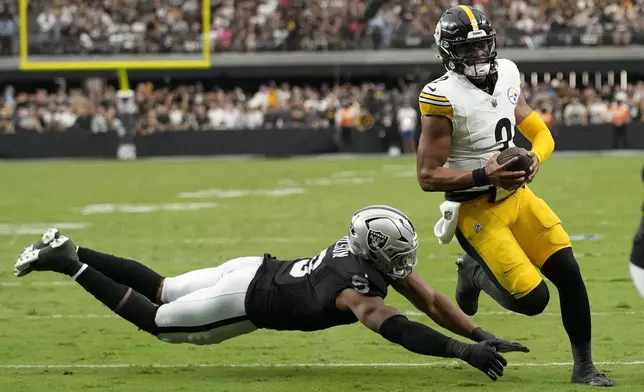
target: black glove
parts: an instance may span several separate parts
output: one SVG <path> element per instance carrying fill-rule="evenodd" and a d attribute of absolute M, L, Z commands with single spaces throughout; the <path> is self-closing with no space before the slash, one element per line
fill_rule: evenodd
<path fill-rule="evenodd" d="M 495 348 L 498 353 L 519 352 L 527 353 L 530 352 L 530 349 L 520 343 L 516 342 L 512 342 L 502 339 L 496 339 L 489 342 L 491 346 Z"/>
<path fill-rule="evenodd" d="M 492 342 L 488 341 L 484 341 L 477 344 L 463 344 L 459 353 L 458 357 L 473 367 L 478 369 L 485 373 L 491 380 L 496 381 L 498 377 L 502 377 L 504 368 L 507 364 L 507 362 L 503 356 L 495 350 Z"/>
<path fill-rule="evenodd" d="M 496 351 L 500 353 L 517 352 L 522 352 L 526 353 L 531 351 L 528 348 L 517 342 L 512 342 L 502 339 L 498 339 L 492 334 L 486 331 L 479 327 L 477 327 L 472 331 L 471 335 L 471 339 L 477 342 L 489 341 L 496 350 Z"/>

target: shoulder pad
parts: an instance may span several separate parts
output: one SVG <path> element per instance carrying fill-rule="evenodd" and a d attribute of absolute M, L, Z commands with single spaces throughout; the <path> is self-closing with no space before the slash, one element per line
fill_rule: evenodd
<path fill-rule="evenodd" d="M 519 72 L 518 69 L 517 65 L 511 60 L 507 59 L 497 59 L 497 69 L 499 70 Z"/>
<path fill-rule="evenodd" d="M 454 113 L 453 108 L 447 97 L 442 93 L 440 84 L 444 79 L 445 77 L 436 80 L 424 86 L 419 95 L 419 107 L 420 111 L 423 116 L 444 116 L 453 119 Z"/>

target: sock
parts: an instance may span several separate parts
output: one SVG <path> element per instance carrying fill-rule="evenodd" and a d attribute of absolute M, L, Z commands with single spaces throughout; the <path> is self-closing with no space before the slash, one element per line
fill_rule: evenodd
<path fill-rule="evenodd" d="M 102 253 L 86 248 L 79 248 L 77 252 L 80 260 L 90 266 L 97 270 L 104 275 L 123 285 L 131 287 L 152 302 L 156 302 L 158 289 L 164 278 L 156 272 L 136 261 Z"/>
<path fill-rule="evenodd" d="M 578 373 L 585 373 L 594 370 L 594 365 L 592 359 L 592 353 L 590 340 L 589 342 L 578 344 L 571 344 L 572 348 L 573 358 L 574 361 L 573 374 Z"/>
<path fill-rule="evenodd" d="M 573 371 L 593 368 L 591 350 L 591 318 L 589 301 L 586 288 L 577 263 L 572 252 L 572 248 L 568 247 L 560 250 L 551 256 L 542 267 L 541 271 L 557 288 L 559 293 L 562 319 L 564 327 L 571 342 L 575 366 Z"/>
<path fill-rule="evenodd" d="M 154 335 L 157 335 L 157 327 L 154 321 L 158 307 L 149 301 L 139 293 L 131 288 L 118 283 L 106 276 L 87 264 L 82 264 L 80 270 L 72 277 L 87 291 L 111 310 L 126 320 L 132 323 L 141 329 Z"/>

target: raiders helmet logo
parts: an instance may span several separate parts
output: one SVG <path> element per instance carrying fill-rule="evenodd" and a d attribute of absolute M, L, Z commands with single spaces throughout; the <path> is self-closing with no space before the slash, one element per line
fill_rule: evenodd
<path fill-rule="evenodd" d="M 390 237 L 386 235 L 379 231 L 374 231 L 376 230 L 369 229 L 367 236 L 367 245 L 372 251 L 376 251 L 383 248 L 387 243 Z"/>

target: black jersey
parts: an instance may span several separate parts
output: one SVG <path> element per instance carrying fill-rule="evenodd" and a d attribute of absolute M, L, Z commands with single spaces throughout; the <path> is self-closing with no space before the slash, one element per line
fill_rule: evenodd
<path fill-rule="evenodd" d="M 279 330 L 292 330 L 309 331 L 320 330 L 335 326 L 354 323 L 358 320 L 353 313 L 339 310 L 335 302 L 337 295 L 347 288 L 352 288 L 365 295 L 385 297 L 387 293 L 387 283 L 384 277 L 373 265 L 349 252 L 348 238 L 344 237 L 312 258 L 300 259 L 292 261 L 280 261 L 267 254 L 250 285 L 245 300 L 246 312 L 251 322 L 259 328 Z"/>

